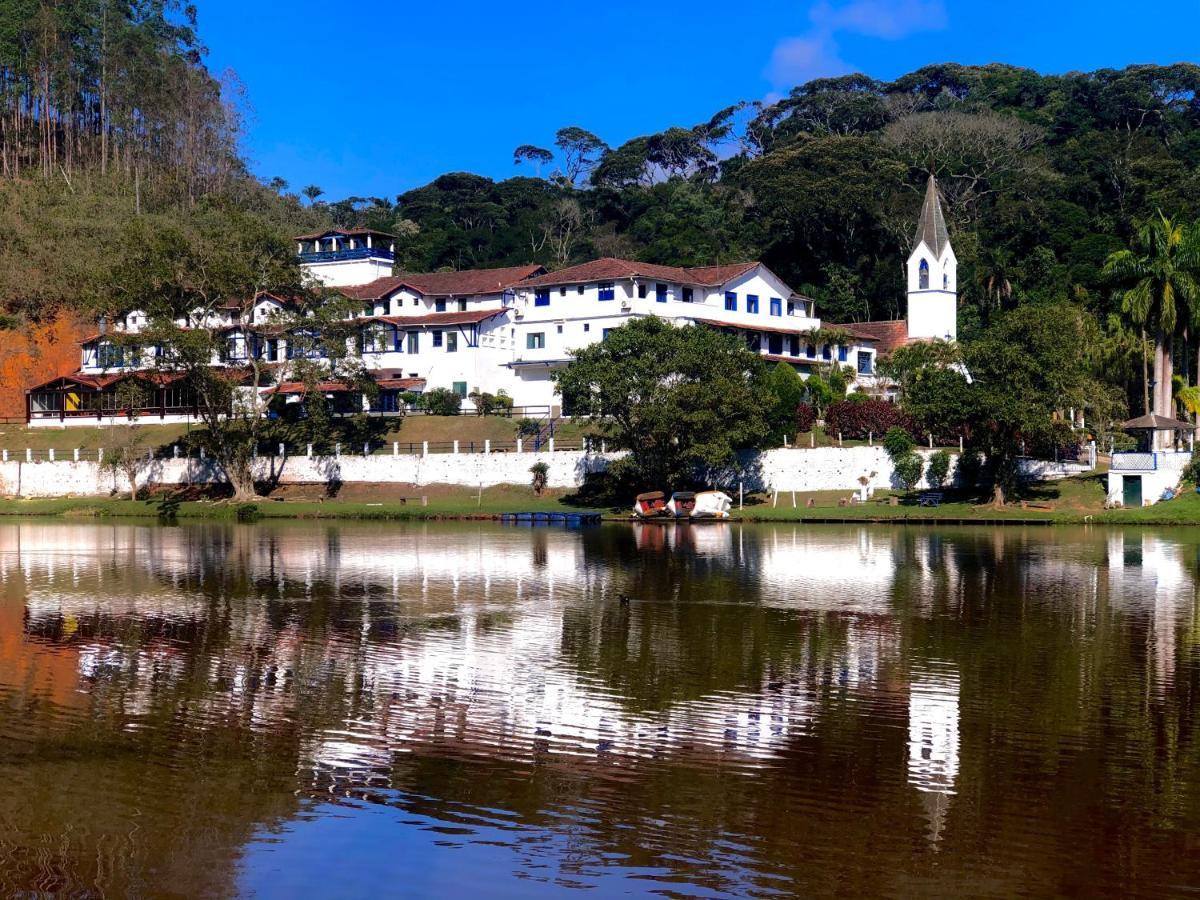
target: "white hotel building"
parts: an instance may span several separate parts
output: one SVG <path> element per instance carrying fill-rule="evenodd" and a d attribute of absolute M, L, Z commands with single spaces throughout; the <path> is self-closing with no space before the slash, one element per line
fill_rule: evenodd
<path fill-rule="evenodd" d="M 956 339 L 956 266 L 934 182 L 930 180 L 908 265 L 909 316 L 904 320 L 823 327 L 813 300 L 800 295 L 760 262 L 682 268 L 605 257 L 551 273 L 538 264 L 454 272 L 393 274 L 393 236 L 369 230 L 334 230 L 297 237 L 298 258 L 308 276 L 362 304 L 352 319 L 361 326 L 353 348 L 381 386 L 373 410 L 395 413 L 402 394 L 440 388 L 453 389 L 470 409 L 470 392 L 506 393 L 525 415 L 561 414 L 561 399 L 555 391 L 553 373 L 567 364 L 576 350 L 603 340 L 607 332 L 637 317 L 658 316 L 680 326 L 715 327 L 741 336 L 749 348 L 771 363 L 786 362 L 803 375 L 837 364 L 852 371 L 857 386 L 877 390 L 876 358 L 909 340 Z M 82 342 L 81 369 L 28 390 L 27 409 L 30 423 L 53 425 L 130 421 L 130 411 L 122 407 L 117 385 L 133 377 L 149 383 L 151 401 L 137 412 L 137 421 L 188 421 L 194 413 L 189 398 L 163 373 L 147 378 L 156 349 L 136 346 L 135 336 L 147 323 L 146 313 L 136 309 L 110 322 Z M 276 366 L 277 383 L 269 389 L 282 395 L 299 395 L 305 386 L 288 381 L 288 365 L 295 349 L 278 320 L 288 301 L 265 293 L 244 304 L 236 302 L 181 326 L 213 328 L 226 334 L 225 348 L 213 365 L 244 367 L 252 355 Z M 330 394 L 342 393 L 349 409 L 363 402 L 333 382 L 321 388 Z"/>

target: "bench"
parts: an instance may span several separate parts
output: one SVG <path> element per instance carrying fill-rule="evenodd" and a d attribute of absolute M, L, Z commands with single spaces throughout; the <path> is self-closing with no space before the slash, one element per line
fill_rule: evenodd
<path fill-rule="evenodd" d="M 917 500 L 920 507 L 939 507 L 944 494 L 940 492 L 931 491 L 922 493 Z"/>

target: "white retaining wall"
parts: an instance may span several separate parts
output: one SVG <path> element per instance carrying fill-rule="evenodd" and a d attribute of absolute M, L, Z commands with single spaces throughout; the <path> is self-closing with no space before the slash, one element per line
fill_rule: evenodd
<path fill-rule="evenodd" d="M 367 482 L 411 484 L 449 484 L 473 487 L 506 484 L 529 485 L 531 465 L 540 461 L 549 465 L 548 486 L 566 489 L 580 485 L 589 472 L 600 471 L 620 455 L 566 451 L 531 453 L 458 453 L 320 457 L 289 457 L 283 464 L 280 483 Z M 746 489 L 787 491 L 858 490 L 861 476 L 868 476 L 870 490 L 896 488 L 891 462 L 882 447 L 855 447 L 851 448 L 777 449 L 744 456 L 740 469 L 725 471 L 718 479 L 728 490 L 742 480 Z M 14 459 L 0 463 L 0 495 L 30 497 L 103 496 L 128 490 L 124 474 L 102 469 L 97 462 L 48 461 L 28 462 Z M 192 458 L 147 461 L 139 474 L 139 483 L 172 485 L 219 482 L 222 477 L 212 462 Z M 1087 468 L 1071 464 L 1033 464 L 1028 469 L 1039 478 L 1063 477 Z M 264 480 L 272 476 L 279 459 L 261 458 L 258 475 Z M 954 477 L 957 454 L 952 454 L 950 478 Z M 926 461 L 933 451 L 920 450 Z"/>

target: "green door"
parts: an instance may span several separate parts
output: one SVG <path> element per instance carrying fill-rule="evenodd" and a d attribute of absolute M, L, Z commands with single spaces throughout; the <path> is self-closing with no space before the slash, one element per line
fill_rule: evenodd
<path fill-rule="evenodd" d="M 1125 508 L 1140 508 L 1142 505 L 1142 477 L 1126 475 L 1123 479 L 1123 504 Z"/>

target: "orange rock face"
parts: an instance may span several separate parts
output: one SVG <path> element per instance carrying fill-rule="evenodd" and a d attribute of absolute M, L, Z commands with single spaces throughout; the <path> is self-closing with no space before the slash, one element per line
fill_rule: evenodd
<path fill-rule="evenodd" d="M 77 370 L 80 363 L 80 348 L 78 342 L 88 332 L 88 323 L 65 311 L 54 318 L 19 329 L 0 331 L 0 417 L 25 417 L 25 389 L 33 385 Z"/>

